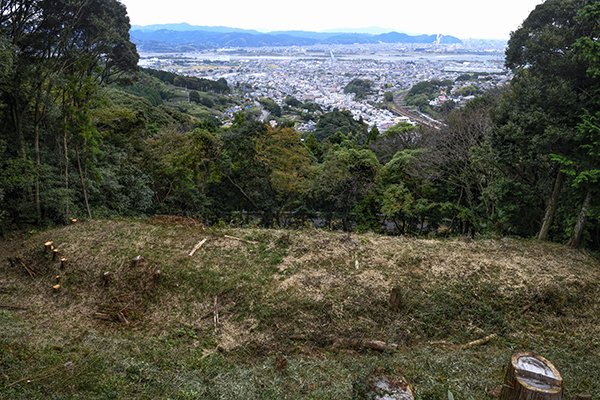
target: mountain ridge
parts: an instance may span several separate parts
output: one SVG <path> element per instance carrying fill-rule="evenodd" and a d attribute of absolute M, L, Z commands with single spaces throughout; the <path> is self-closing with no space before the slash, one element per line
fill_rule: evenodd
<path fill-rule="evenodd" d="M 133 26 L 130 32 L 132 40 L 142 51 L 194 51 L 228 47 L 262 47 L 301 46 L 321 44 L 366 44 L 389 43 L 417 43 L 421 44 L 434 43 L 439 39 L 439 44 L 459 44 L 463 42 L 455 36 L 432 34 L 410 35 L 393 31 L 381 34 L 338 32 L 284 31 L 278 31 L 263 33 L 255 31 L 224 27 L 212 27 L 194 26 L 187 24 L 166 24 L 168 25 Z"/>

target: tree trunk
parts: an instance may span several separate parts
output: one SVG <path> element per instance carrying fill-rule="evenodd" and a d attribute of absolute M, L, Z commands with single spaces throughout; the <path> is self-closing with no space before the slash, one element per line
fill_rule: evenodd
<path fill-rule="evenodd" d="M 36 163 L 35 182 L 35 199 L 37 219 L 37 223 L 40 224 L 42 219 L 41 210 L 40 187 L 40 174 L 41 166 L 40 143 L 40 139 L 39 124 L 36 120 L 34 131 L 34 146 Z"/>
<path fill-rule="evenodd" d="M 19 154 L 22 158 L 26 158 L 25 145 L 22 120 L 20 113 L 18 110 L 18 101 L 13 98 L 10 102 L 11 114 L 16 135 L 17 145 L 18 150 Z"/>
<path fill-rule="evenodd" d="M 63 91 L 62 105 L 63 103 L 63 141 L 64 163 L 65 185 L 66 198 L 65 211 L 65 217 L 70 219 L 70 205 L 71 199 L 69 195 L 69 166 L 68 143 L 68 136 L 67 121 L 66 114 L 67 116 L 65 94 Z"/>
<path fill-rule="evenodd" d="M 546 212 L 543 221 L 542 226 L 538 235 L 538 239 L 544 241 L 548 240 L 548 234 L 554 218 L 555 213 L 557 208 L 560 195 L 564 182 L 565 175 L 560 171 L 558 171 L 555 182 L 552 194 L 547 206 Z"/>
<path fill-rule="evenodd" d="M 590 190 L 588 190 L 585 198 L 576 224 L 574 230 L 573 235 L 568 245 L 573 248 L 578 248 L 581 244 L 582 239 L 585 226 L 591 202 L 592 195 Z"/>
<path fill-rule="evenodd" d="M 92 219 L 92 215 L 91 210 L 89 203 L 85 181 L 83 172 L 80 159 L 79 150 L 76 150 L 76 154 L 78 167 L 83 194 L 86 207 L 89 219 Z"/>
<path fill-rule="evenodd" d="M 562 378 L 559 372 L 549 361 L 542 357 L 531 353 L 518 353 L 513 356 L 507 368 L 504 384 L 501 391 L 500 400 L 563 400 Z"/>

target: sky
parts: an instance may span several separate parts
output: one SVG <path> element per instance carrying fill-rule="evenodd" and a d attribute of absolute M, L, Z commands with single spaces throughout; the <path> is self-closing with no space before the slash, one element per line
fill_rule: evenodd
<path fill-rule="evenodd" d="M 322 31 L 345 28 L 379 27 L 409 34 L 430 34 L 439 33 L 456 36 L 463 39 L 471 38 L 490 39 L 508 39 L 510 35 L 542 0 L 368 0 L 359 2 L 344 0 L 229 0 L 223 1 L 181 0 L 158 1 L 154 0 L 120 0 L 127 8 L 132 25 L 143 25 L 186 22 L 194 25 L 215 26 L 224 26 L 262 31 L 293 30 Z"/>

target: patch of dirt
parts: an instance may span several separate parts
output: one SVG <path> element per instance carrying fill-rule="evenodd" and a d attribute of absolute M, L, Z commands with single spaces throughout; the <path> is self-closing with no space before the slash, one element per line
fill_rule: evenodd
<path fill-rule="evenodd" d="M 295 274 L 279 283 L 279 289 L 284 291 L 292 289 L 296 291 L 302 296 L 314 301 L 322 301 L 324 297 L 324 292 L 328 290 L 335 282 L 335 278 L 323 270 L 305 270 L 296 274 Z"/>
<path fill-rule="evenodd" d="M 374 292 L 377 291 L 383 291 L 387 293 L 391 288 L 392 285 L 390 283 L 381 272 L 373 270 L 368 270 L 359 274 L 356 278 L 356 282 L 360 285 Z"/>
<path fill-rule="evenodd" d="M 255 331 L 258 326 L 258 322 L 255 319 L 249 318 L 240 323 L 235 322 L 229 319 L 220 321 L 221 323 L 218 329 L 217 343 L 217 348 L 224 351 L 229 352 L 252 342 L 255 343 L 264 343 L 269 339 L 263 334 Z"/>

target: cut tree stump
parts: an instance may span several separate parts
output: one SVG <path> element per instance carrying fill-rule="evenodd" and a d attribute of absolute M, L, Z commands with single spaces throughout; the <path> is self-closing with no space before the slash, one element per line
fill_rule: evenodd
<path fill-rule="evenodd" d="M 144 259 L 140 254 L 132 259 L 130 263 L 130 267 L 134 268 L 139 266 L 143 263 Z"/>
<path fill-rule="evenodd" d="M 558 370 L 545 358 L 535 354 L 526 352 L 513 355 L 506 371 L 505 380 L 501 393 L 500 400 L 563 400 L 563 395 L 562 378 Z"/>
<path fill-rule="evenodd" d="M 68 261 L 66 257 L 61 257 L 60 260 L 61 263 L 60 268 L 63 269 L 66 267 Z"/>
<path fill-rule="evenodd" d="M 60 254 L 59 250 L 57 248 L 53 248 L 52 253 L 52 261 L 56 261 L 59 258 Z"/>
<path fill-rule="evenodd" d="M 53 241 L 48 241 L 44 243 L 44 247 L 46 252 L 48 252 L 52 251 L 54 247 L 53 245 Z"/>
<path fill-rule="evenodd" d="M 104 288 L 109 286 L 112 279 L 112 277 L 111 273 L 107 271 L 108 272 L 104 272 L 103 277 Z"/>

